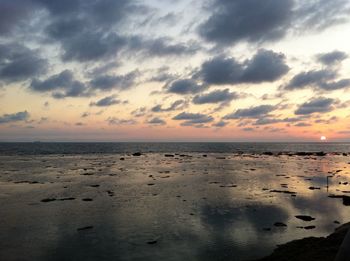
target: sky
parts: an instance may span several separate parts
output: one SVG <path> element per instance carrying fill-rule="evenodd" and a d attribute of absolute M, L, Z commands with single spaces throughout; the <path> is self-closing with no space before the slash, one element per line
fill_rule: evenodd
<path fill-rule="evenodd" d="M 0 0 L 0 141 L 319 141 L 322 135 L 329 141 L 350 141 L 350 0 L 344 0 L 140 0 Z"/>

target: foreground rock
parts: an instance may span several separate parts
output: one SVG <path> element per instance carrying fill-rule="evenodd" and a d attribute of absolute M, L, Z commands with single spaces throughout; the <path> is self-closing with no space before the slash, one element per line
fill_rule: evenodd
<path fill-rule="evenodd" d="M 325 238 L 319 238 L 311 237 L 293 241 L 277 247 L 271 255 L 267 257 L 257 260 L 258 261 L 321 261 L 333 261 L 335 258 L 346 234 L 350 228 L 350 222 L 336 229 L 334 233 L 329 236 Z"/>

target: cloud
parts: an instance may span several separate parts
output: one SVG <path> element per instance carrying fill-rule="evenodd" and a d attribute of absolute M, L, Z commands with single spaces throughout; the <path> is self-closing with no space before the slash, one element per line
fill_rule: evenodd
<path fill-rule="evenodd" d="M 173 39 L 166 37 L 157 38 L 151 39 L 146 39 L 139 36 L 133 36 L 128 41 L 128 48 L 133 51 L 138 51 L 143 52 L 149 57 L 177 56 L 184 55 L 192 55 L 196 53 L 200 49 L 199 45 L 193 42 L 187 43 L 176 43 Z"/>
<path fill-rule="evenodd" d="M 350 85 L 350 79 L 342 79 L 342 80 L 330 82 L 321 82 L 319 85 L 320 88 L 324 90 L 329 91 L 341 89 L 348 88 Z"/>
<path fill-rule="evenodd" d="M 276 109 L 276 107 L 271 105 L 259 105 L 261 106 L 251 107 L 247 109 L 239 109 L 235 112 L 227 115 L 223 118 L 225 119 L 233 119 L 252 118 L 258 118 L 264 116 L 269 113 Z"/>
<path fill-rule="evenodd" d="M 229 89 L 226 89 L 222 90 L 216 90 L 209 93 L 198 95 L 195 96 L 192 101 L 193 101 L 194 104 L 201 104 L 222 103 L 226 103 L 239 98 L 239 95 L 233 92 L 230 92 Z"/>
<path fill-rule="evenodd" d="M 293 0 L 266 0 L 262 1 L 258 0 L 237 0 L 233 1 L 229 0 L 213 0 L 208 9 L 212 12 L 209 18 L 204 23 L 200 25 L 199 30 L 200 35 L 205 39 L 209 41 L 227 45 L 236 43 L 243 40 L 251 42 L 258 42 L 278 39 L 282 37 L 286 34 L 286 27 L 288 27 L 293 14 L 292 12 L 293 4 Z"/>
<path fill-rule="evenodd" d="M 180 125 L 185 126 L 195 126 L 200 127 L 204 126 L 202 124 L 208 123 L 213 121 L 215 119 L 211 116 L 205 115 L 206 114 L 196 113 L 192 113 L 182 112 L 171 119 L 178 121 L 185 121 Z"/>
<path fill-rule="evenodd" d="M 142 10 L 145 14 L 145 7 L 140 5 L 135 1 L 119 0 L 108 0 L 86 1 L 79 0 L 73 1 L 59 1 L 37 0 L 44 9 L 48 12 L 49 22 L 45 30 L 46 33 L 54 42 L 59 43 L 62 49 L 62 59 L 65 61 L 77 60 L 75 61 L 86 62 L 99 60 L 103 58 L 112 58 L 125 48 L 128 42 L 127 37 L 116 33 L 118 27 L 120 28 L 122 22 L 127 20 L 130 15 L 138 13 Z"/>
<path fill-rule="evenodd" d="M 306 127 L 313 126 L 309 123 L 301 122 L 296 124 L 293 126 L 300 127 Z"/>
<path fill-rule="evenodd" d="M 136 82 L 136 81 L 140 74 L 139 71 L 136 70 L 124 75 L 104 75 L 98 76 L 91 80 L 90 84 L 93 89 L 101 90 L 105 91 L 114 89 L 125 90 L 131 88 Z"/>
<path fill-rule="evenodd" d="M 26 80 L 44 73 L 46 72 L 47 62 L 46 60 L 41 58 L 37 52 L 17 43 L 11 43 L 7 44 L 0 44 L 0 80 L 8 83 Z"/>
<path fill-rule="evenodd" d="M 296 115 L 307 115 L 315 113 L 321 113 L 328 112 L 333 110 L 333 106 L 332 106 L 335 101 L 335 100 L 330 98 L 326 98 L 320 97 L 321 98 L 316 98 L 311 100 L 308 102 L 301 104 L 297 110 L 295 112 Z"/>
<path fill-rule="evenodd" d="M 308 87 L 317 88 L 327 91 L 342 89 L 346 88 L 350 86 L 350 79 L 335 80 L 339 74 L 335 71 L 330 69 L 324 69 L 322 70 L 314 70 L 300 73 L 296 75 L 291 79 L 289 83 L 282 88 L 286 90 L 294 90 L 306 88 Z"/>
<path fill-rule="evenodd" d="M 336 0 L 330 1 L 324 0 L 304 1 L 300 1 L 296 1 L 299 5 L 294 12 L 294 20 L 296 29 L 299 29 L 299 31 L 321 31 L 335 25 L 344 23 L 349 20 L 350 9 L 349 0 Z"/>
<path fill-rule="evenodd" d="M 326 69 L 324 70 L 315 70 L 304 72 L 302 72 L 298 74 L 293 77 L 288 85 L 286 85 L 285 89 L 290 90 L 303 88 L 307 86 L 317 86 L 319 83 L 333 79 L 336 77 L 336 72 L 332 71 Z"/>
<path fill-rule="evenodd" d="M 62 57 L 64 61 L 68 61 L 75 60 L 82 62 L 99 60 L 99 59 L 112 57 L 125 46 L 126 42 L 124 38 L 114 34 L 105 35 L 103 32 L 86 32 L 77 34 L 72 38 L 62 40 L 64 52 Z"/>
<path fill-rule="evenodd" d="M 8 34 L 12 32 L 16 28 L 25 25 L 24 21 L 26 21 L 32 12 L 34 6 L 30 1 L 12 0 L 2 0 L 0 3 L 1 16 L 0 17 L 0 35 Z"/>
<path fill-rule="evenodd" d="M 289 118 L 279 118 L 271 116 L 264 116 L 258 119 L 254 122 L 254 125 L 268 125 L 278 123 L 293 123 L 305 120 L 308 117 L 304 116 Z"/>
<path fill-rule="evenodd" d="M 240 78 L 243 73 L 243 69 L 241 64 L 233 58 L 226 58 L 222 56 L 219 56 L 203 63 L 199 72 L 199 76 L 208 84 L 214 84 L 218 85 L 225 84 L 233 84 L 238 83 Z"/>
<path fill-rule="evenodd" d="M 228 122 L 222 121 L 220 121 L 212 125 L 214 127 L 221 128 L 226 126 L 227 124 L 228 126 Z"/>
<path fill-rule="evenodd" d="M 141 117 L 145 115 L 146 115 L 147 108 L 146 107 L 143 107 L 139 108 L 131 112 L 132 115 L 136 117 Z"/>
<path fill-rule="evenodd" d="M 237 0 L 233 1 L 229 0 L 211 0 L 205 11 L 210 13 L 209 18 L 202 23 L 198 28 L 199 34 L 206 40 L 221 45 L 231 45 L 242 41 L 246 41 L 252 43 L 258 43 L 279 40 L 289 33 L 297 32 L 320 31 L 334 25 L 348 21 L 349 9 L 349 4 L 347 0 L 337 0 L 333 1 L 323 0 L 308 1 L 290 0 Z"/>
<path fill-rule="evenodd" d="M 30 116 L 28 112 L 26 111 L 22 111 L 24 112 L 19 112 L 12 114 L 5 114 L 1 116 L 0 117 L 0 124 L 16 122 L 20 121 L 24 121 L 28 120 L 29 116 Z"/>
<path fill-rule="evenodd" d="M 332 51 L 334 52 L 325 53 L 317 55 L 317 60 L 321 63 L 328 66 L 331 65 L 338 63 L 348 58 L 348 56 L 346 53 L 339 51 Z"/>
<path fill-rule="evenodd" d="M 52 95 L 53 97 L 58 99 L 68 97 L 80 97 L 89 95 L 89 91 L 86 85 L 79 81 L 74 79 L 73 72 L 69 70 L 65 70 L 60 73 L 51 76 L 45 80 L 33 79 L 29 87 L 31 91 L 42 92 L 53 92 Z"/>
<path fill-rule="evenodd" d="M 261 49 L 255 55 L 252 59 L 247 62 L 246 67 L 242 76 L 241 81 L 244 82 L 251 83 L 272 82 L 279 79 L 289 71 L 289 67 L 285 63 L 285 55 L 281 53 L 277 53 L 269 50 Z"/>
<path fill-rule="evenodd" d="M 91 102 L 90 105 L 91 106 L 106 107 L 122 103 L 122 101 L 118 99 L 117 100 L 115 95 L 111 95 L 113 96 L 108 96 L 96 102 Z"/>
<path fill-rule="evenodd" d="M 243 63 L 238 62 L 235 58 L 226 58 L 222 56 L 215 57 L 212 59 L 203 63 L 200 70 L 197 74 L 201 79 L 208 84 L 214 84 L 218 85 L 227 84 L 255 83 L 270 82 L 277 80 L 287 73 L 289 69 L 285 62 L 285 55 L 268 50 L 261 49 L 249 60 L 247 60 Z"/>
<path fill-rule="evenodd" d="M 185 100 L 176 100 L 176 101 L 172 103 L 169 107 L 165 108 L 162 107 L 162 105 L 157 105 L 152 108 L 151 109 L 152 112 L 169 112 L 171 111 L 183 109 L 187 104 Z"/>
<path fill-rule="evenodd" d="M 111 125 L 133 125 L 138 124 L 136 123 L 138 122 L 133 119 L 121 119 L 114 117 L 109 117 L 107 120 L 107 122 Z"/>
<path fill-rule="evenodd" d="M 163 119 L 156 117 L 154 118 L 153 118 L 146 122 L 149 124 L 154 125 L 165 125 L 166 123 Z"/>
<path fill-rule="evenodd" d="M 207 88 L 207 86 L 198 84 L 197 82 L 191 79 L 183 79 L 172 82 L 165 87 L 167 92 L 172 93 L 183 95 L 188 94 L 193 94 L 198 93 L 202 91 Z"/>

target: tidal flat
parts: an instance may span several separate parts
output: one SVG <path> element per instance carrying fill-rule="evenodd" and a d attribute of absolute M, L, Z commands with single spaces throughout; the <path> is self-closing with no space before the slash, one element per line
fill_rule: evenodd
<path fill-rule="evenodd" d="M 293 240 L 309 237 L 323 237 L 329 235 L 339 226 L 350 221 L 349 201 L 350 193 L 350 157 L 345 154 L 311 155 L 277 155 L 226 153 L 189 153 L 183 154 L 145 153 L 121 154 L 59 155 L 26 155 L 0 156 L 0 259 L 5 261 L 20 260 L 255 260 L 271 254 L 277 246 Z"/>

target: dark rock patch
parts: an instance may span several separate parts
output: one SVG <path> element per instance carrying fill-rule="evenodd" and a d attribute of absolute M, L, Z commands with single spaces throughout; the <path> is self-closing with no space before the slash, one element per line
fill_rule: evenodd
<path fill-rule="evenodd" d="M 274 226 L 279 227 L 287 227 L 287 225 L 281 222 L 276 222 L 275 221 Z"/>
<path fill-rule="evenodd" d="M 82 227 L 77 229 L 77 231 L 81 231 L 86 230 L 93 229 L 93 226 L 85 226 L 87 227 Z"/>
<path fill-rule="evenodd" d="M 308 222 L 315 220 L 316 219 L 310 216 L 302 215 L 298 215 L 294 217 L 297 217 L 295 218 Z"/>
<path fill-rule="evenodd" d="M 40 201 L 45 203 L 48 202 L 56 201 L 56 198 L 45 198 L 47 199 L 43 199 Z"/>

